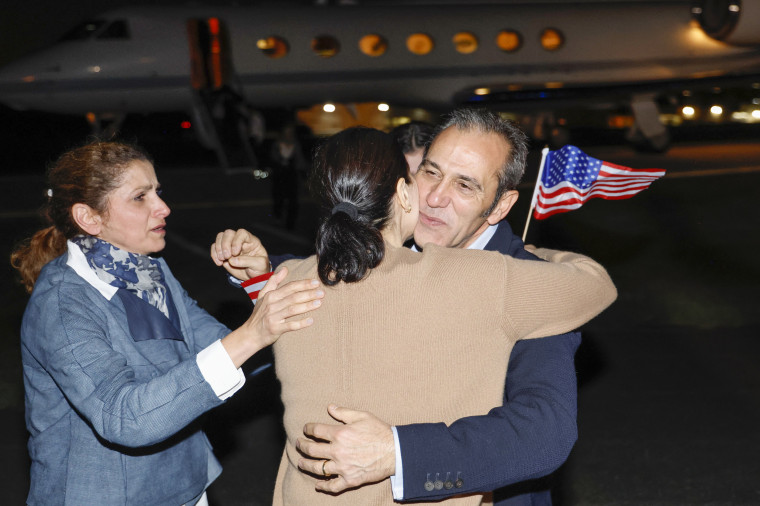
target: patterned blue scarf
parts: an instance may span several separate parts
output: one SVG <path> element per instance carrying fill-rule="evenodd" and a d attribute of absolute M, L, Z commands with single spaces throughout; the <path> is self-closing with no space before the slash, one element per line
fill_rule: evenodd
<path fill-rule="evenodd" d="M 83 252 L 90 266 L 96 274 L 98 278 L 112 286 L 128 290 L 164 313 L 168 319 L 167 294 L 163 273 L 160 268 L 158 261 L 148 256 L 128 252 L 96 237 L 87 235 L 78 235 L 71 239 Z"/>

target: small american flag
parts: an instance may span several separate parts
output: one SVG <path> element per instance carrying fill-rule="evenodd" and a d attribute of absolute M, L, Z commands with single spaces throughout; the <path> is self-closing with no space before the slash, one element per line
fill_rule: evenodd
<path fill-rule="evenodd" d="M 596 197 L 611 200 L 628 198 L 649 187 L 651 183 L 665 174 L 665 169 L 633 169 L 606 162 L 590 157 L 575 146 L 567 145 L 558 150 L 548 152 L 537 191 L 533 216 L 537 219 L 543 219 L 555 214 L 580 208 L 588 199 Z"/>
<path fill-rule="evenodd" d="M 273 271 L 265 274 L 255 277 L 243 282 L 240 286 L 245 290 L 252 302 L 255 304 L 258 298 L 260 290 L 266 285 L 266 283 L 273 274 Z"/>

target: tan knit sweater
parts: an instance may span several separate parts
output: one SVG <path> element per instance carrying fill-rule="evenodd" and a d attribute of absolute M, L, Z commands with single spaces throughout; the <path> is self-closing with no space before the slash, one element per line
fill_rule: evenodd
<path fill-rule="evenodd" d="M 392 425 L 426 422 L 452 422 L 464 416 L 483 414 L 502 403 L 509 354 L 516 340 L 559 334 L 575 329 L 599 313 L 616 298 L 616 289 L 602 267 L 586 257 L 540 249 L 535 253 L 552 261 L 565 260 L 562 264 L 519 260 L 494 252 L 440 248 L 429 244 L 421 254 L 402 248 L 389 248 L 383 261 L 362 282 L 327 287 L 322 307 L 314 315 L 315 323 L 307 329 L 283 335 L 274 346 L 276 370 L 281 383 L 287 441 L 276 483 L 274 504 L 290 506 L 347 505 L 394 505 L 388 480 L 334 496 L 314 491 L 315 477 L 301 472 L 297 466 L 299 455 L 294 445 L 306 422 L 336 423 L 326 413 L 328 403 L 371 412 Z M 304 260 L 287 262 L 289 280 L 317 277 L 315 256 Z M 446 504 L 481 505 L 482 495 L 453 498 Z"/>

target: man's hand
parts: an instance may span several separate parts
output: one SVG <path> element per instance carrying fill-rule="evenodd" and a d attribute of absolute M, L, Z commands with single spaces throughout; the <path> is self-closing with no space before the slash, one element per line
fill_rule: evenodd
<path fill-rule="evenodd" d="M 357 411 L 330 405 L 327 410 L 331 417 L 346 425 L 334 425 L 309 423 L 304 426 L 304 433 L 308 438 L 299 438 L 296 444 L 297 448 L 312 459 L 304 458 L 300 459 L 298 464 L 301 469 L 316 475 L 337 476 L 330 479 L 317 481 L 316 490 L 335 493 L 366 484 L 378 482 L 395 474 L 395 444 L 391 426 L 368 412 Z M 323 441 L 318 443 L 315 439 Z"/>
<path fill-rule="evenodd" d="M 260 240 L 245 229 L 232 230 L 228 229 L 218 234 L 210 249 L 211 257 L 216 265 L 224 267 L 230 275 L 244 281 L 270 271 L 270 265 L 268 255 Z"/>

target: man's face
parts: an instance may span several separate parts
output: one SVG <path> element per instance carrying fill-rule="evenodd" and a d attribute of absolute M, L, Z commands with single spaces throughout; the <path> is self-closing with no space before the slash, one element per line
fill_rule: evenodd
<path fill-rule="evenodd" d="M 497 134 L 461 131 L 456 127 L 449 127 L 438 135 L 430 146 L 427 155 L 415 177 L 419 188 L 420 212 L 419 220 L 414 233 L 415 242 L 421 246 L 430 242 L 445 247 L 467 248 L 490 225 L 494 215 L 483 217 L 493 202 L 498 185 L 498 172 L 507 156 L 509 147 L 506 141 Z"/>

